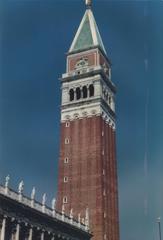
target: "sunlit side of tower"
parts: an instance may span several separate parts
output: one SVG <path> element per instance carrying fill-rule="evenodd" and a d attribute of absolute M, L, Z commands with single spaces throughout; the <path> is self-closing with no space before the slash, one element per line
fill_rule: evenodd
<path fill-rule="evenodd" d="M 94 236 L 93 240 L 119 240 L 118 194 L 117 179 L 116 152 L 115 129 L 115 97 L 116 89 L 111 79 L 111 64 L 109 60 L 91 9 L 91 1 L 87 0 L 87 8 L 74 39 L 67 55 L 67 66 L 66 73 L 62 75 L 61 82 L 62 86 L 61 121 L 61 133 L 58 186 L 57 205 L 57 209 L 61 211 L 63 204 L 67 215 L 73 212 L 74 217 L 84 219 L 86 209 L 89 209 L 89 223 Z"/>

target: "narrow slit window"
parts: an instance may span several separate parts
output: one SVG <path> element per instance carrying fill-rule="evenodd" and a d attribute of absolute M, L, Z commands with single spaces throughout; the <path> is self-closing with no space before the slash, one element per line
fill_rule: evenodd
<path fill-rule="evenodd" d="M 66 127 L 69 127 L 70 126 L 70 122 L 66 122 Z"/>
<path fill-rule="evenodd" d="M 68 203 L 68 200 L 66 196 L 64 197 L 63 198 L 63 202 L 64 204 Z"/>
<path fill-rule="evenodd" d="M 69 139 L 67 138 L 65 138 L 65 144 L 69 144 Z"/>
<path fill-rule="evenodd" d="M 68 181 L 68 177 L 64 177 L 64 183 L 67 183 Z"/>
<path fill-rule="evenodd" d="M 67 163 L 69 162 L 69 158 L 67 157 L 64 158 L 64 163 L 68 164 Z"/>

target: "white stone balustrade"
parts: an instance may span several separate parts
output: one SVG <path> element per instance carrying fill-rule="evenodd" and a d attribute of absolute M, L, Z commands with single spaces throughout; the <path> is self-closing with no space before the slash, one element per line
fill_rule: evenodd
<path fill-rule="evenodd" d="M 84 231 L 89 231 L 89 229 L 82 223 L 80 223 L 76 220 L 69 216 L 66 216 L 65 213 L 63 218 L 63 211 L 62 213 L 55 211 L 54 207 L 54 205 L 53 204 L 53 209 L 45 205 L 44 207 L 43 204 L 36 201 L 35 199 L 29 198 L 23 195 L 22 191 L 21 193 L 21 203 L 29 207 L 32 205 L 32 208 L 40 212 L 43 212 L 43 206 L 44 208 L 44 214 L 61 221 L 63 221 L 74 226 L 83 230 Z M 7 186 L 7 193 L 6 191 L 6 187 L 1 185 L 0 186 L 0 194 L 3 195 L 7 196 L 9 198 L 14 200 L 18 202 L 20 202 L 20 192 L 17 192 L 11 189 Z M 3 236 L 3 227 L 2 225 L 1 236 Z M 6 221 L 4 217 L 3 224 L 4 225 L 6 224 Z M 17 232 L 19 230 L 18 228 Z M 3 240 L 3 239 L 4 238 L 0 239 Z M 55 215 L 54 213 L 55 212 Z"/>

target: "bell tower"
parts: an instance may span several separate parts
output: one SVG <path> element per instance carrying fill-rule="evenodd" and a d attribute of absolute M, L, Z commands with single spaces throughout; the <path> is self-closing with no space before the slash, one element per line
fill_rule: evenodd
<path fill-rule="evenodd" d="M 64 205 L 65 213 L 68 215 L 73 212 L 73 217 L 83 220 L 87 208 L 89 211 L 89 220 L 90 228 L 94 235 L 93 240 L 119 240 L 118 194 L 117 179 L 116 149 L 115 132 L 115 98 L 116 88 L 111 79 L 111 63 L 108 57 L 93 14 L 91 4 L 91 0 L 86 0 L 86 6 L 87 8 L 73 41 L 67 55 L 67 64 L 66 73 L 62 74 L 61 83 L 62 98 L 61 107 L 61 129 L 60 148 L 59 171 L 58 185 L 57 208 L 60 212 Z"/>

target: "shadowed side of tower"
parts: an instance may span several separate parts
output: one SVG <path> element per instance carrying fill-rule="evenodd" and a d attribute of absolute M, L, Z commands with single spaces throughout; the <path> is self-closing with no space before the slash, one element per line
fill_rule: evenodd
<path fill-rule="evenodd" d="M 116 154 L 115 127 L 115 97 L 116 89 L 111 80 L 111 64 L 109 60 L 91 9 L 91 1 L 88 1 L 88 7 L 85 13 L 74 39 L 67 56 L 67 66 L 66 73 L 62 75 L 61 81 L 62 85 L 61 124 L 61 134 L 58 184 L 57 209 L 61 210 L 64 204 L 65 212 L 68 216 L 72 212 L 74 217 L 84 221 L 86 213 L 86 209 L 89 209 L 89 220 L 90 228 L 94 235 L 93 240 L 100 240 L 104 239 L 115 240 L 119 240 L 118 201 L 117 177 Z"/>

